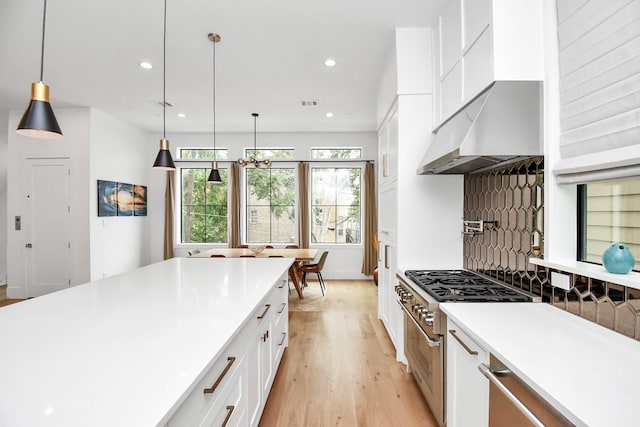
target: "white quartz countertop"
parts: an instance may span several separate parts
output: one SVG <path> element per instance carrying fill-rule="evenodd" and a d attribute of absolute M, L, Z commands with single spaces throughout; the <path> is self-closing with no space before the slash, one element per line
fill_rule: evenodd
<path fill-rule="evenodd" d="M 13 427 L 55 426 L 66 427 L 133 426 L 140 427 L 162 425 L 184 398 L 186 392 L 212 360 L 234 336 L 294 260 L 283 258 L 260 259 L 252 258 L 175 258 L 126 273 L 0 308 L 0 426 Z"/>
<path fill-rule="evenodd" d="M 496 356 L 521 378 L 577 425 L 596 427 L 640 426 L 640 414 L 638 407 L 640 400 L 640 342 L 626 337 L 574 315 L 544 303 L 442 303 L 440 308 L 482 346 Z"/>

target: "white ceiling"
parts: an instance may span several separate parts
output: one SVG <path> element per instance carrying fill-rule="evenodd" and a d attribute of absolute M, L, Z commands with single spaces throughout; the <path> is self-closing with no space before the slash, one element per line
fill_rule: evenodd
<path fill-rule="evenodd" d="M 439 0 L 167 0 L 167 29 L 166 100 L 174 106 L 166 110 L 167 132 L 209 132 L 213 129 L 212 106 L 212 46 L 206 35 L 211 32 L 220 33 L 222 40 L 216 47 L 217 71 L 217 132 L 249 131 L 253 129 L 252 112 L 259 112 L 258 127 L 260 131 L 371 131 L 376 129 L 375 99 L 382 69 L 393 42 L 393 28 L 430 26 L 445 0 Z M 107 1 L 48 0 L 44 71 L 44 81 L 50 86 L 52 108 L 75 106 L 93 107 L 150 131 L 162 131 L 162 108 L 157 104 L 162 98 L 162 46 L 163 0 L 111 0 Z M 39 79 L 41 33 L 43 0 L 0 0 L 0 114 L 12 109 L 25 110 L 30 96 L 30 84 Z M 137 66 L 141 60 L 151 61 L 155 68 L 146 71 Z M 301 100 L 318 100 L 318 107 L 301 107 Z M 323 63 L 329 56 L 337 61 L 337 66 L 328 69 Z M 176 118 L 178 111 L 187 114 L 185 119 Z M 324 116 L 329 110 L 335 114 L 330 120 Z"/>

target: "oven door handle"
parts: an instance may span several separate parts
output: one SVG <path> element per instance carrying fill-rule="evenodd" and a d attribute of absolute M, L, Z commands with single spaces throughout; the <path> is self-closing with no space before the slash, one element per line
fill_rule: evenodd
<path fill-rule="evenodd" d="M 540 421 L 508 388 L 496 377 L 497 373 L 504 375 L 510 373 L 508 369 L 497 372 L 492 371 L 492 368 L 483 363 L 478 366 L 478 370 L 506 396 L 513 404 L 517 408 L 537 427 L 545 427 L 545 424 Z"/>
<path fill-rule="evenodd" d="M 429 347 L 436 347 L 440 346 L 440 340 L 438 339 L 436 340 L 432 338 L 425 333 L 422 328 L 419 324 L 413 317 L 408 310 L 400 300 L 396 300 L 406 315 L 415 325 L 421 333 L 426 340 Z"/>

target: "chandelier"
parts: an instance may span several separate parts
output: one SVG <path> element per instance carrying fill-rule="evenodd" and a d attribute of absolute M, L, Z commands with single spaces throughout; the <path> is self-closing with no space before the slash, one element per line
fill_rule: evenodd
<path fill-rule="evenodd" d="M 271 160 L 267 159 L 261 160 L 256 159 L 257 153 L 257 144 L 256 146 L 257 136 L 256 123 L 257 121 L 258 113 L 252 113 L 254 120 L 254 143 L 253 154 L 247 161 L 243 158 L 239 159 L 238 162 L 241 166 L 246 167 L 252 165 L 256 168 L 258 168 L 262 165 L 267 167 L 271 166 Z"/>

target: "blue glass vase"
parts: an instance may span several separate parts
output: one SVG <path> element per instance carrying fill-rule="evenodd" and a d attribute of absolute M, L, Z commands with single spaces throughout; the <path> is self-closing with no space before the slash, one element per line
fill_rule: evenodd
<path fill-rule="evenodd" d="M 605 268 L 608 272 L 616 274 L 625 274 L 633 269 L 635 262 L 634 256 L 626 245 L 618 242 L 616 242 L 609 247 L 602 255 L 602 261 Z"/>

